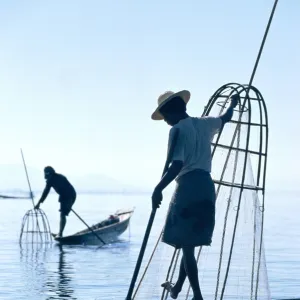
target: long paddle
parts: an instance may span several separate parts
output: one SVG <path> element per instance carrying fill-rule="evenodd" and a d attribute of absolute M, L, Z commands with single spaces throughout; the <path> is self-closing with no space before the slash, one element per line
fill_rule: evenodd
<path fill-rule="evenodd" d="M 33 193 L 32 191 L 30 182 L 28 173 L 26 165 L 25 160 L 22 149 L 20 149 L 23 163 L 24 168 L 28 184 L 30 193 L 30 197 L 32 201 L 33 207 L 35 207 Z"/>
<path fill-rule="evenodd" d="M 94 235 L 105 245 L 106 244 L 100 236 L 90 227 L 89 226 L 73 209 L 70 210 L 81 220 Z"/>
<path fill-rule="evenodd" d="M 140 251 L 136 265 L 131 282 L 126 298 L 126 300 L 131 300 L 134 288 L 138 275 L 142 262 L 145 251 L 150 233 L 152 227 L 156 212 L 157 208 L 152 208 L 152 209 L 148 223 L 145 233 L 144 237 Z M 162 177 L 164 176 L 168 169 L 174 150 L 177 140 L 179 132 L 179 129 L 177 129 L 174 135 L 174 138 L 171 145 L 170 146 L 166 161 L 162 175 Z"/>
<path fill-rule="evenodd" d="M 33 208 L 35 207 L 34 200 L 33 192 L 32 191 L 30 182 L 28 173 L 26 164 L 22 149 L 22 148 L 20 149 L 23 163 L 24 169 L 25 171 L 28 184 L 30 193 L 30 195 L 32 202 Z M 36 223 L 38 230 L 39 233 L 42 240 L 42 235 L 40 229 L 38 220 L 38 216 L 35 210 L 36 222 Z"/>

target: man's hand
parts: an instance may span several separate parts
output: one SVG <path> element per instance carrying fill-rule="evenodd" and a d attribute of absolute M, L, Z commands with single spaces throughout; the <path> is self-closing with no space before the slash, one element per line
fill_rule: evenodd
<path fill-rule="evenodd" d="M 233 108 L 235 108 L 240 100 L 240 98 L 239 94 L 235 94 L 231 96 L 231 101 L 230 106 Z"/>
<path fill-rule="evenodd" d="M 163 197 L 161 189 L 160 189 L 156 187 L 153 192 L 152 197 L 152 206 L 153 210 L 155 207 L 155 209 L 159 208 L 162 201 Z"/>
<path fill-rule="evenodd" d="M 38 211 L 40 204 L 41 203 L 37 203 L 34 208 L 35 209 L 37 209 Z"/>

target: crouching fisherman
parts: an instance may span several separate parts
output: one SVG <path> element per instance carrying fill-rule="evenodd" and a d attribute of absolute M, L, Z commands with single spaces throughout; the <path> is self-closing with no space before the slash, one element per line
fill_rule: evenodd
<path fill-rule="evenodd" d="M 69 214 L 76 199 L 76 191 L 72 185 L 65 176 L 57 173 L 55 171 L 51 166 L 47 166 L 44 170 L 44 175 L 46 182 L 46 186 L 38 203 L 36 204 L 35 209 L 39 209 L 41 203 L 43 203 L 47 197 L 49 193 L 51 188 L 53 188 L 59 196 L 60 208 L 60 223 L 59 232 L 56 237 L 62 237 L 63 233 L 66 223 L 66 217 Z"/>

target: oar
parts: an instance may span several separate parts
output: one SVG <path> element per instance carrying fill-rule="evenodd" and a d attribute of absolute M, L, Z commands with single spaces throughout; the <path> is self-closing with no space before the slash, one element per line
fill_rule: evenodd
<path fill-rule="evenodd" d="M 106 244 L 100 236 L 90 227 L 89 226 L 73 209 L 70 210 L 81 220 L 94 235 L 105 245 Z"/>
<path fill-rule="evenodd" d="M 138 275 L 141 265 L 145 251 L 150 233 L 152 227 L 156 212 L 157 208 L 152 208 L 152 209 L 148 223 L 142 244 L 138 258 L 133 275 L 128 292 L 126 298 L 126 300 L 131 300 L 134 289 L 134 288 Z M 168 169 L 174 150 L 177 140 L 179 132 L 178 128 L 175 132 L 173 141 L 169 149 L 169 150 L 164 168 L 162 175 L 162 177 L 164 176 Z"/>
<path fill-rule="evenodd" d="M 23 163 L 24 169 L 25 171 L 28 184 L 30 193 L 30 197 L 32 201 L 33 207 L 35 207 L 33 193 L 32 191 L 30 182 L 29 177 L 27 170 L 27 169 L 26 165 L 25 160 L 22 149 L 20 149 Z"/>

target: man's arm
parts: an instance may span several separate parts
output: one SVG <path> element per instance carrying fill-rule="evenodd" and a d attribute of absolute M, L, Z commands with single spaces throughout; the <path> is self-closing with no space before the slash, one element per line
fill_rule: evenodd
<path fill-rule="evenodd" d="M 176 128 L 172 128 L 170 131 L 169 138 L 169 146 L 166 164 L 171 163 L 170 165 L 158 184 L 155 189 L 161 191 L 162 191 L 177 177 L 183 166 L 184 156 L 184 147 L 185 139 L 180 129 Z"/>
<path fill-rule="evenodd" d="M 48 182 L 44 190 L 40 199 L 36 205 L 35 208 L 38 209 L 41 203 L 45 202 L 44 201 L 47 197 L 50 191 L 51 187 L 51 185 L 49 185 Z"/>
<path fill-rule="evenodd" d="M 181 170 L 183 165 L 183 161 L 178 160 L 174 160 L 171 164 L 167 171 L 158 184 L 155 189 L 161 191 L 162 191 L 177 177 Z"/>
<path fill-rule="evenodd" d="M 152 208 L 158 208 L 162 200 L 162 191 L 177 177 L 183 166 L 184 156 L 184 137 L 181 133 L 179 129 L 172 128 L 170 131 L 169 140 L 169 147 L 166 164 L 165 165 L 169 164 L 170 160 L 171 164 L 165 172 L 157 186 L 155 188 L 152 195 Z"/>
<path fill-rule="evenodd" d="M 158 209 L 160 205 L 163 197 L 162 194 L 163 189 L 169 185 L 178 175 L 183 165 L 183 162 L 179 160 L 176 160 L 172 161 L 171 165 L 168 169 L 159 183 L 155 188 L 152 195 L 152 209 Z"/>
<path fill-rule="evenodd" d="M 220 115 L 220 119 L 222 120 L 222 126 L 223 126 L 232 119 L 234 109 L 237 105 L 240 99 L 239 94 L 236 94 L 231 97 L 231 102 L 229 107 L 224 114 Z"/>

